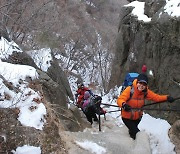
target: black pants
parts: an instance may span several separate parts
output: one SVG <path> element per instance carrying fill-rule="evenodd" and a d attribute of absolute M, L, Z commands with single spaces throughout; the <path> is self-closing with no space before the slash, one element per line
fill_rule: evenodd
<path fill-rule="evenodd" d="M 135 139 L 136 137 L 137 132 L 141 131 L 139 130 L 138 127 L 139 122 L 140 124 L 141 118 L 136 120 L 132 120 L 124 118 L 122 118 L 122 119 L 124 123 L 127 127 L 129 129 L 129 133 L 131 138 Z"/>
<path fill-rule="evenodd" d="M 86 112 L 83 113 L 85 114 L 88 121 L 92 124 L 94 119 L 95 122 L 96 121 L 98 121 L 97 114 L 96 116 L 96 111 L 93 107 L 89 107 L 86 111 Z"/>

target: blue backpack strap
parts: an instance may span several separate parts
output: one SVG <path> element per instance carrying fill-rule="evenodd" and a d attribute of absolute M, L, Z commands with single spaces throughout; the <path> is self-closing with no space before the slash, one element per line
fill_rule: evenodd
<path fill-rule="evenodd" d="M 140 74 L 136 73 L 127 73 L 124 80 L 120 94 L 121 93 L 127 88 L 125 87 L 132 86 L 133 82 L 138 76 Z"/>

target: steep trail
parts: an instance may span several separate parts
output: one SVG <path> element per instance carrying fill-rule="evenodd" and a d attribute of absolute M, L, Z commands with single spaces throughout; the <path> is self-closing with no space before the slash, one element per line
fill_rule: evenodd
<path fill-rule="evenodd" d="M 93 150 L 91 149 L 88 150 L 81 146 L 76 143 L 80 143 L 89 142 L 95 143 L 99 146 L 105 149 L 106 152 L 99 152 L 97 153 L 100 154 L 151 154 L 151 150 L 148 136 L 145 132 L 141 132 L 137 134 L 137 136 L 136 141 L 129 137 L 129 136 L 127 128 L 124 126 L 120 127 L 116 125 L 113 118 L 107 115 L 106 120 L 102 117 L 101 122 L 102 131 L 100 132 L 99 133 L 98 127 L 98 123 L 93 122 L 92 128 L 88 128 L 86 129 L 82 132 L 65 132 L 65 136 L 68 141 L 68 148 L 69 154 L 77 154 L 81 153 L 86 154 L 92 154 Z"/>

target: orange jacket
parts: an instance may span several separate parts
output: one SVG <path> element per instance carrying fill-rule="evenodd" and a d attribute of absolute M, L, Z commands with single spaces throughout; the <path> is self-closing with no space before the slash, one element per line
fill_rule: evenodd
<path fill-rule="evenodd" d="M 145 99 L 154 101 L 155 102 L 166 101 L 167 99 L 167 95 L 159 95 L 155 93 L 147 88 L 146 98 L 144 92 L 139 92 L 141 91 L 137 90 L 137 80 L 136 78 L 133 82 L 134 92 L 130 100 L 128 100 L 130 97 L 131 86 L 127 87 L 119 97 L 118 96 L 117 103 L 119 107 L 122 107 L 122 103 L 124 102 L 131 106 L 133 108 L 139 108 L 143 107 L 145 103 Z M 139 110 L 132 110 L 128 112 L 122 109 L 121 111 L 121 115 L 123 118 L 135 120 L 139 119 L 142 116 L 143 112 Z"/>

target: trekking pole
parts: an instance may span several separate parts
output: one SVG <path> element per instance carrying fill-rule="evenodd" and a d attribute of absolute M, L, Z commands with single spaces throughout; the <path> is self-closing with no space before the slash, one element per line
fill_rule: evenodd
<path fill-rule="evenodd" d="M 99 107 L 99 112 L 98 116 L 99 120 L 99 131 L 101 131 L 101 125 L 100 112 L 100 104 Z"/>
<path fill-rule="evenodd" d="M 176 109 L 168 109 L 160 108 L 162 109 L 154 108 L 132 108 L 132 110 L 148 110 L 161 111 L 167 111 L 180 112 L 180 110 Z"/>
<path fill-rule="evenodd" d="M 116 107 L 120 107 L 117 105 L 113 105 L 104 103 L 100 103 L 103 105 Z"/>
<path fill-rule="evenodd" d="M 165 109 L 161 108 L 163 109 L 153 108 L 132 108 L 132 110 L 148 110 L 161 111 L 167 111 L 180 112 L 180 110 L 176 109 Z M 121 109 L 117 110 L 111 111 L 106 112 L 109 113 L 121 111 Z"/>
<path fill-rule="evenodd" d="M 117 109 L 119 110 L 108 111 L 107 113 L 116 112 L 121 111 L 121 109 Z"/>
<path fill-rule="evenodd" d="M 158 102 L 154 102 L 149 104 L 147 104 L 142 107 L 147 106 L 158 104 L 168 102 L 166 101 L 162 101 Z M 174 101 L 178 100 L 179 98 L 180 100 L 180 97 L 176 97 L 178 98 L 174 98 Z"/>

